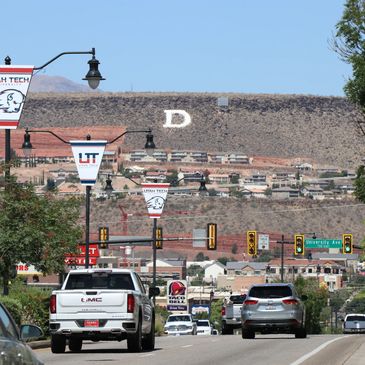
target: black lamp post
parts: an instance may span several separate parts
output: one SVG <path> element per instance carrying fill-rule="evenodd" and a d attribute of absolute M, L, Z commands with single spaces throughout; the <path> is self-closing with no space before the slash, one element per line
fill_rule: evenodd
<path fill-rule="evenodd" d="M 43 65 L 39 67 L 34 67 L 33 70 L 41 70 L 60 57 L 64 55 L 73 54 L 92 54 L 92 59 L 88 62 L 89 66 L 89 70 L 83 79 L 84 80 L 88 81 L 90 88 L 95 89 L 97 88 L 101 80 L 105 80 L 101 75 L 98 69 L 98 65 L 101 63 L 95 58 L 95 48 L 93 48 L 89 51 L 71 51 L 63 52 L 59 54 L 47 62 Z M 11 129 L 5 129 L 5 184 L 7 185 L 9 181 L 10 177 L 11 148 Z M 11 59 L 8 55 L 4 60 L 5 65 L 11 65 Z"/>
<path fill-rule="evenodd" d="M 86 203 L 85 208 L 86 212 L 85 231 L 85 268 L 89 268 L 89 254 L 90 232 L 90 204 L 91 186 L 86 184 Z M 53 132 L 48 130 L 32 130 L 26 129 L 24 136 L 24 141 L 22 145 L 23 152 L 25 156 L 29 156 L 31 153 L 33 147 L 30 140 L 30 133 L 48 133 L 52 135 L 64 143 L 71 145 L 71 143 L 65 140 Z M 110 144 L 116 141 L 126 134 L 131 133 L 146 133 L 147 141 L 145 145 L 145 148 L 150 150 L 155 148 L 155 145 L 153 141 L 153 137 L 151 129 L 146 130 L 128 130 L 124 132 L 115 138 L 105 144 Z M 111 185 L 111 180 L 109 175 L 107 181 L 107 187 L 109 181 L 109 186 L 108 188 L 110 194 L 113 189 Z M 90 135 L 87 135 L 86 139 L 91 140 Z"/>

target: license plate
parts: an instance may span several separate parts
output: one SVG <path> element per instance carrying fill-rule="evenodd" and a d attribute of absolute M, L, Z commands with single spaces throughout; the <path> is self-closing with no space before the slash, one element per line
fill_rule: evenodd
<path fill-rule="evenodd" d="M 276 308 L 273 306 L 266 306 L 266 310 L 273 310 Z"/>
<path fill-rule="evenodd" d="M 84 327 L 99 327 L 99 320 L 84 320 Z"/>

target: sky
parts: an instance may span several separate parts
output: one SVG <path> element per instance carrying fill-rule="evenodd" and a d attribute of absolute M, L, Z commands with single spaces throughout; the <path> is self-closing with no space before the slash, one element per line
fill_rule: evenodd
<path fill-rule="evenodd" d="M 2 33 L 0 47 L 0 58 L 10 56 L 14 65 L 33 65 L 40 67 L 61 52 L 70 51 L 88 51 L 95 47 L 101 75 L 107 79 L 100 84 L 100 90 L 112 92 L 199 92 L 277 94 L 298 94 L 324 96 L 343 96 L 343 86 L 351 74 L 351 66 L 343 62 L 331 48 L 330 43 L 343 12 L 345 0 L 103 0 L 64 0 L 60 1 L 40 0 L 19 0 L 15 1 L 2 1 L 0 7 Z M 88 69 L 89 55 L 64 55 L 39 72 L 52 76 L 62 76 L 80 84 Z"/>

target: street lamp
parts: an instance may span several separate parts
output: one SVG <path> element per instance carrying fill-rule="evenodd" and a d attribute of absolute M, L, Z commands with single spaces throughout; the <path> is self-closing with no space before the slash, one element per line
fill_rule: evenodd
<path fill-rule="evenodd" d="M 92 58 L 88 62 L 89 66 L 89 70 L 83 79 L 84 80 L 88 81 L 90 88 L 95 89 L 97 88 L 101 80 L 105 80 L 101 75 L 101 74 L 97 66 L 101 63 L 95 58 L 95 48 L 93 48 L 89 51 L 69 51 L 63 52 L 59 54 L 47 62 L 43 65 L 39 67 L 33 67 L 31 74 L 32 76 L 33 70 L 40 70 L 44 68 L 62 56 L 72 54 L 78 55 L 85 54 L 91 54 Z M 5 184 L 9 183 L 10 175 L 11 149 L 11 129 L 6 127 L 5 132 Z M 5 66 L 11 66 L 11 59 L 8 55 L 4 60 Z M 23 98 L 25 99 L 26 94 Z M 6 69 L 9 70 L 9 68 Z"/>
<path fill-rule="evenodd" d="M 90 203 L 91 187 L 95 182 L 85 182 L 86 188 L 86 203 L 85 208 L 86 212 L 85 231 L 85 268 L 89 268 L 89 254 L 90 232 Z M 62 142 L 66 144 L 72 145 L 72 141 L 67 141 L 53 132 L 49 130 L 30 130 L 26 128 L 24 136 L 24 140 L 22 146 L 23 152 L 25 156 L 29 156 L 31 153 L 33 147 L 30 138 L 30 133 L 48 133 L 52 135 L 58 139 Z M 148 149 L 152 149 L 156 147 L 153 141 L 153 137 L 151 129 L 145 130 L 127 130 L 115 138 L 110 141 L 100 141 L 105 142 L 104 145 L 113 143 L 119 139 L 126 134 L 131 133 L 146 133 L 147 143 L 146 141 L 145 148 Z M 86 139 L 90 144 L 92 143 L 90 135 L 86 135 Z M 109 176 L 109 192 L 112 192 L 111 180 Z"/>

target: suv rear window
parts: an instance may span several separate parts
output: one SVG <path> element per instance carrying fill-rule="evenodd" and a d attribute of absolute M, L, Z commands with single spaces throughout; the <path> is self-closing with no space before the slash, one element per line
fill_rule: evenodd
<path fill-rule="evenodd" d="M 264 286 L 260 287 L 254 287 L 250 289 L 249 296 L 259 298 L 279 298 L 292 296 L 292 291 L 290 287 L 288 286 Z"/>
<path fill-rule="evenodd" d="M 234 303 L 232 304 L 243 304 L 243 303 L 246 298 L 246 294 L 242 295 L 234 295 L 230 296 L 230 301 Z"/>
<path fill-rule="evenodd" d="M 365 316 L 357 315 L 349 315 L 346 317 L 346 321 L 365 321 Z"/>
<path fill-rule="evenodd" d="M 65 289 L 112 289 L 131 290 L 135 290 L 131 276 L 127 273 L 107 273 L 103 272 L 101 273 L 97 273 L 89 274 L 71 274 L 68 279 Z"/>

